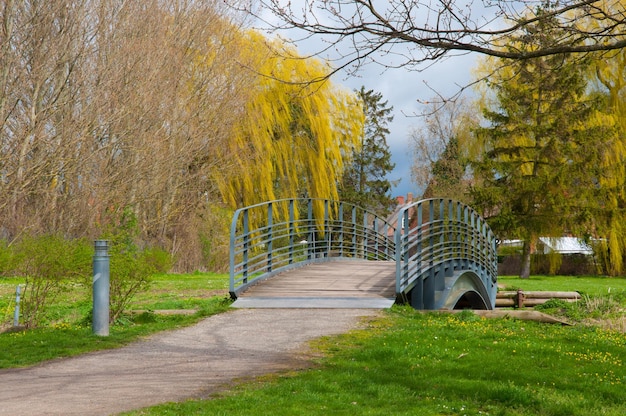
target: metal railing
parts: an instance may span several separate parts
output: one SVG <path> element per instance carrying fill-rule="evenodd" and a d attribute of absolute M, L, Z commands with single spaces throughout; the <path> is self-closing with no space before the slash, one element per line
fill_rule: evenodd
<path fill-rule="evenodd" d="M 497 265 L 496 238 L 488 225 L 472 208 L 459 202 L 448 199 L 426 199 L 403 207 L 399 213 L 398 221 L 400 225 L 396 228 L 396 293 L 399 297 L 414 289 L 421 296 L 444 290 L 445 278 L 458 270 L 475 272 L 487 290 L 493 290 L 497 277 Z M 429 308 L 428 300 L 420 299 L 417 304 L 423 303 L 423 308 Z"/>
<path fill-rule="evenodd" d="M 388 223 L 386 219 L 349 203 L 324 199 L 298 198 L 271 201 L 239 209 L 234 214 L 231 225 L 230 248 L 230 296 L 236 298 L 241 291 L 258 281 L 280 272 L 314 262 L 329 261 L 335 258 L 353 258 L 394 261 L 396 257 L 394 234 L 396 230 L 394 225 Z"/>

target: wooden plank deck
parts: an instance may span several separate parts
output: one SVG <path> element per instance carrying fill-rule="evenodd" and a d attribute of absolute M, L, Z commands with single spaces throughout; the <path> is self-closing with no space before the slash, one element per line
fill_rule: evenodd
<path fill-rule="evenodd" d="M 279 274 L 251 287 L 239 296 L 232 307 L 245 308 L 375 308 L 379 309 L 391 307 L 395 300 L 395 262 L 356 260 L 338 260 L 321 263 L 315 263 Z"/>

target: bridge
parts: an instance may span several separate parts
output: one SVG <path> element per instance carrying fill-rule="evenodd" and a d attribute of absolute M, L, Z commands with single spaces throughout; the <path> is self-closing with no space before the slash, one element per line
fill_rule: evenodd
<path fill-rule="evenodd" d="M 231 225 L 230 248 L 230 294 L 236 307 L 384 308 L 396 303 L 406 303 L 417 309 L 494 309 L 497 287 L 497 268 L 496 239 L 486 222 L 469 206 L 450 199 L 427 199 L 403 205 L 392 218 L 383 218 L 362 208 L 345 202 L 320 199 L 286 199 L 267 202 L 239 209 L 234 214 Z"/>

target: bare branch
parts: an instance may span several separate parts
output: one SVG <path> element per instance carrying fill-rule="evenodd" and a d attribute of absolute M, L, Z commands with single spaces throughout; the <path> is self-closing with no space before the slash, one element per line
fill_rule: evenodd
<path fill-rule="evenodd" d="M 374 62 L 390 67 L 401 67 L 418 70 L 429 62 L 438 61 L 447 56 L 472 52 L 507 59 L 527 59 L 563 53 L 586 53 L 626 48 L 626 13 L 621 1 L 567 0 L 549 5 L 544 1 L 531 1 L 490 0 L 462 2 L 451 0 L 308 0 L 303 3 L 284 0 L 261 0 L 258 9 L 247 8 L 248 12 L 258 17 L 265 28 L 272 31 L 297 30 L 309 37 L 320 37 L 325 45 L 319 52 L 322 56 L 333 52 L 332 60 L 336 65 L 333 73 L 346 68 L 351 72 L 363 65 Z M 531 33 L 547 20 L 557 21 L 555 29 L 564 33 L 557 43 L 533 50 L 519 49 L 507 44 L 506 40 L 522 33 Z M 389 62 L 400 57 L 402 62 Z M 398 52 L 400 45 L 407 47 Z"/>

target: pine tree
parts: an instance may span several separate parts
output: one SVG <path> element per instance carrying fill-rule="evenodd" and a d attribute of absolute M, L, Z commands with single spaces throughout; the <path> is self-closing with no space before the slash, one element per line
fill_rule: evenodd
<path fill-rule="evenodd" d="M 393 119 L 392 111 L 394 107 L 389 107 L 387 101 L 383 101 L 382 94 L 369 90 L 362 86 L 356 93 L 361 101 L 365 123 L 363 133 L 360 138 L 360 143 L 352 149 L 352 158 L 344 171 L 340 186 L 340 199 L 368 209 L 379 214 L 383 214 L 396 204 L 390 193 L 392 184 L 386 177 L 388 173 L 392 171 L 395 166 L 391 161 L 391 154 L 386 140 L 389 130 L 387 126 Z"/>
<path fill-rule="evenodd" d="M 473 189 L 474 202 L 482 209 L 495 232 L 503 238 L 518 238 L 524 241 L 520 277 L 528 277 L 530 272 L 530 254 L 540 236 L 560 236 L 585 215 L 583 207 L 594 203 L 597 179 L 601 173 L 593 170 L 606 149 L 603 140 L 607 133 L 607 127 L 590 123 L 598 104 L 586 94 L 585 62 L 566 55 L 553 56 L 514 62 L 500 70 L 490 81 L 490 87 L 495 95 L 495 105 L 485 109 L 484 116 L 491 125 L 477 130 L 477 136 L 485 146 L 483 156 L 473 163 L 474 172 L 480 178 L 481 186 Z M 532 49 L 547 47 L 560 35 L 552 31 L 549 26 L 541 26 L 511 42 L 510 47 Z"/>

